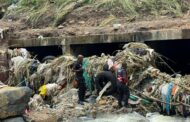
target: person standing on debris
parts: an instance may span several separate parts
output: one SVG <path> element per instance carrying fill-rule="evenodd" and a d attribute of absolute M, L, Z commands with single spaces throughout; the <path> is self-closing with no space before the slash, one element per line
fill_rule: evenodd
<path fill-rule="evenodd" d="M 128 86 L 127 87 L 128 82 L 128 78 L 126 68 L 127 70 L 127 64 L 124 62 L 123 61 L 121 68 L 118 69 L 117 74 L 117 80 L 118 96 L 118 101 L 119 107 L 123 107 L 122 102 L 123 99 L 124 101 L 124 106 L 127 107 L 128 105 L 128 100 L 130 96 L 130 92 Z"/>
<path fill-rule="evenodd" d="M 78 90 L 79 88 L 78 92 L 78 96 L 79 100 L 78 103 L 82 105 L 84 105 L 84 103 L 83 103 L 85 100 L 85 96 L 86 88 L 85 81 L 83 75 L 83 70 L 85 69 L 82 68 L 83 58 L 84 58 L 83 55 L 78 55 L 78 58 L 75 64 L 74 63 L 73 71 L 77 74 L 75 74 L 76 76 L 76 80 L 78 85 Z"/>

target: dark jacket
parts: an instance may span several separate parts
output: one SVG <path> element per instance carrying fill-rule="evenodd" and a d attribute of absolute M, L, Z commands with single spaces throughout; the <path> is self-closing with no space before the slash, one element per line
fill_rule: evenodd
<path fill-rule="evenodd" d="M 107 83 L 108 82 L 110 81 L 111 83 L 111 88 L 106 91 L 105 94 L 109 94 L 107 95 L 112 94 L 116 91 L 117 88 L 116 83 L 117 83 L 117 79 L 113 73 L 109 71 L 104 71 L 100 73 L 96 76 L 95 80 L 96 86 L 96 87 L 98 91 L 98 94 L 100 92 Z"/>

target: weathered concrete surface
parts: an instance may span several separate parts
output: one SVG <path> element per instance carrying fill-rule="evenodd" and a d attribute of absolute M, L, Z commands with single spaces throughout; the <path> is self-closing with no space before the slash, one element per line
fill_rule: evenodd
<path fill-rule="evenodd" d="M 25 87 L 3 87 L 5 88 L 0 88 L 0 119 L 3 119 L 9 117 L 22 115 L 29 101 L 31 94 L 32 96 L 32 92 L 29 88 Z"/>
<path fill-rule="evenodd" d="M 39 46 L 49 46 L 58 45 L 77 44 L 84 44 L 103 43 L 122 42 L 141 41 L 146 41 L 167 40 L 186 39 L 190 39 L 190 29 L 167 29 L 163 30 L 159 30 L 143 31 L 139 31 L 126 33 L 112 34 L 94 35 L 76 36 L 58 37 L 48 37 L 41 39 L 36 38 L 24 40 L 11 40 L 10 39 L 9 44 L 11 47 L 18 46 L 24 47 Z"/>
<path fill-rule="evenodd" d="M 6 49 L 2 49 L 0 46 L 0 81 L 4 82 L 7 81 L 9 74 L 9 69 L 8 71 L 9 67 L 9 64 L 8 57 Z"/>
<path fill-rule="evenodd" d="M 108 34 L 98 35 L 93 35 L 77 36 L 57 37 L 49 37 L 41 39 L 36 38 L 24 40 L 11 40 L 9 41 L 9 45 L 12 47 L 23 47 L 42 46 L 55 46 L 60 45 L 64 46 L 64 52 L 69 52 L 70 50 L 70 45 L 77 44 L 90 44 L 105 43 L 124 42 L 134 42 L 134 41 L 138 42 L 151 41 L 155 41 L 160 40 L 158 41 L 171 40 L 190 39 L 190 29 L 164 29 L 162 30 L 157 30 L 141 31 L 137 31 L 125 33 Z"/>
<path fill-rule="evenodd" d="M 8 35 L 7 37 L 9 29 L 5 28 L 5 29 L 0 28 L 0 81 L 4 81 L 3 82 L 7 81 L 8 77 L 9 62 L 8 61 L 8 55 L 7 51 L 8 47 Z"/>

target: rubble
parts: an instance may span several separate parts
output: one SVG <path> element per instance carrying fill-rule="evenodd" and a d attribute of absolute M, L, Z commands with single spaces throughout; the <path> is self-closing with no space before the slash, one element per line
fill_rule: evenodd
<path fill-rule="evenodd" d="M 99 113 L 107 113 L 111 112 L 114 113 L 114 109 L 116 112 L 117 108 L 117 101 L 114 97 L 110 96 L 106 97 L 102 97 L 102 99 L 98 102 L 100 103 L 91 103 L 89 99 L 87 104 L 87 101 L 84 106 L 78 105 L 77 102 L 78 98 L 77 93 L 77 89 L 72 89 L 70 90 L 64 94 L 63 94 L 56 96 L 59 101 L 58 103 L 54 104 L 53 108 L 51 109 L 52 113 L 56 113 L 56 117 L 59 118 L 61 118 L 66 121 L 67 120 L 71 120 L 78 117 L 89 116 L 89 117 L 93 117 L 97 116 L 94 114 Z M 40 107 L 39 105 L 36 109 L 36 110 L 41 112 L 47 109 L 47 106 L 43 105 L 42 104 L 41 109 L 39 109 Z"/>
<path fill-rule="evenodd" d="M 54 112 L 47 110 L 49 109 L 45 109 L 41 111 L 31 111 L 27 117 L 25 117 L 26 121 L 31 122 L 57 122 L 57 119 L 55 113 L 52 113 Z"/>
<path fill-rule="evenodd" d="M 24 59 L 23 63 L 16 68 L 23 73 L 19 73 L 15 72 L 14 78 L 19 80 L 17 81 L 22 82 L 21 78 L 24 77 L 29 87 L 33 88 L 33 90 L 38 90 L 40 86 L 39 82 L 40 82 L 42 76 L 45 77 L 45 84 L 52 83 L 62 83 L 66 79 L 67 83 L 66 88 L 60 92 L 57 96 L 52 96 L 52 103 L 54 104 L 49 105 L 44 102 L 43 103 L 43 99 L 36 95 L 32 98 L 29 104 L 31 110 L 39 112 L 49 109 L 47 110 L 55 114 L 55 119 L 57 120 L 62 119 L 60 120 L 66 121 L 85 116 L 89 116 L 94 118 L 98 115 L 102 113 L 117 113 L 130 112 L 135 111 L 144 115 L 150 112 L 166 112 L 169 116 L 171 111 L 175 110 L 177 114 L 185 116 L 184 109 L 185 107 L 186 112 L 190 112 L 189 107 L 189 99 L 190 89 L 187 87 L 190 85 L 188 82 L 189 77 L 178 74 L 174 76 L 168 74 L 160 71 L 156 66 L 157 59 L 163 59 L 160 55 L 146 45 L 142 43 L 127 43 L 123 48 L 123 50 L 119 50 L 115 56 L 112 56 L 103 54 L 99 57 L 95 56 L 88 57 L 84 59 L 84 64 L 83 68 L 85 69 L 84 75 L 88 89 L 92 91 L 93 84 L 92 82 L 94 77 L 103 70 L 104 64 L 111 58 L 115 60 L 114 64 L 117 69 L 122 62 L 126 62 L 128 66 L 127 65 L 127 70 L 129 78 L 129 86 L 131 93 L 129 103 L 131 109 L 124 109 L 118 110 L 117 99 L 112 96 L 104 96 L 96 101 L 96 96 L 90 96 L 87 103 L 83 106 L 77 105 L 77 89 L 72 89 L 72 82 L 74 79 L 74 73 L 72 70 L 72 66 L 76 59 L 72 56 L 61 56 L 49 62 L 41 63 L 38 64 L 33 72 L 30 71 L 30 68 L 34 60 L 35 59 Z M 167 64 L 166 66 L 170 68 Z M 28 117 L 30 118 L 30 114 Z"/>

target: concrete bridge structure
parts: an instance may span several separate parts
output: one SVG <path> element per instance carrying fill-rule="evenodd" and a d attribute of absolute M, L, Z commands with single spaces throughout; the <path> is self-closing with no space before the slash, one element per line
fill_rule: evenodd
<path fill-rule="evenodd" d="M 162 30 L 139 31 L 124 33 L 116 33 L 100 35 L 93 35 L 77 36 L 55 37 L 34 38 L 19 40 L 9 38 L 9 36 L 5 36 L 12 33 L 5 33 L 4 39 L 0 39 L 0 49 L 7 50 L 5 49 L 10 48 L 23 47 L 28 49 L 33 48 L 39 56 L 40 54 L 39 60 L 43 59 L 43 57 L 49 55 L 48 52 L 53 52 L 55 48 L 47 49 L 42 52 L 43 48 L 52 47 L 60 47 L 60 51 L 59 55 L 66 54 L 72 54 L 77 55 L 76 52 L 83 54 L 88 53 L 91 55 L 97 54 L 96 50 L 97 51 L 102 52 L 109 50 L 113 51 L 117 49 L 118 44 L 124 44 L 130 42 L 144 42 L 149 45 L 158 52 L 171 59 L 175 62 L 171 63 L 169 60 L 167 63 L 178 72 L 178 71 L 182 71 L 183 74 L 190 72 L 190 54 L 189 56 L 190 48 L 190 29 L 164 29 Z M 7 60 L 7 55 L 5 54 L 0 56 L 0 66 L 4 66 L 8 67 Z M 7 72 L 3 73 L 0 73 L 0 80 L 7 79 Z M 107 46 L 103 51 L 98 48 L 102 45 Z M 90 53 L 94 51 L 94 54 Z M 84 47 L 84 45 L 88 45 Z M 83 51 L 82 53 L 79 51 Z M 168 70 L 163 70 L 166 71 Z"/>
<path fill-rule="evenodd" d="M 190 29 L 164 29 L 162 30 L 156 30 L 144 31 L 140 31 L 125 33 L 116 33 L 100 35 L 94 35 L 76 36 L 56 37 L 45 37 L 41 39 L 37 38 L 33 38 L 25 40 L 12 40 L 10 39 L 8 44 L 11 48 L 18 47 L 27 47 L 46 46 L 62 46 L 62 50 L 64 54 L 67 53 L 72 53 L 72 49 L 71 46 L 74 45 L 92 44 L 113 43 L 118 43 L 137 42 L 154 41 L 177 40 L 186 40 L 190 39 Z"/>

